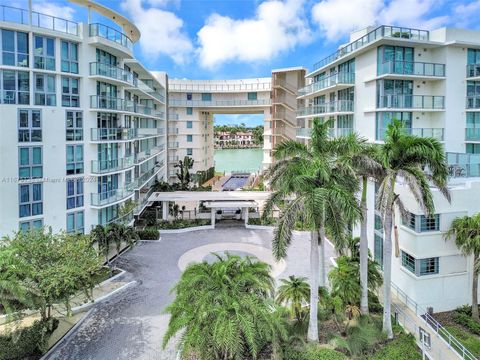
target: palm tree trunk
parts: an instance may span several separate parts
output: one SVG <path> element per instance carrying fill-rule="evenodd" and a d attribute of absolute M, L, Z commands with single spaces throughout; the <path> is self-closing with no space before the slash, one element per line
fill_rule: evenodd
<path fill-rule="evenodd" d="M 384 240 L 383 253 L 384 287 L 383 331 L 387 333 L 388 339 L 392 339 L 393 335 L 391 319 L 391 270 L 392 248 L 392 209 L 393 205 L 391 202 L 386 210 L 384 228 L 384 233 L 385 237 Z"/>
<path fill-rule="evenodd" d="M 479 321 L 480 321 L 479 315 L 478 304 L 478 273 L 477 266 L 479 258 L 479 253 L 478 255 L 475 251 L 474 255 L 473 268 L 472 290 L 472 318 L 478 322 Z"/>
<path fill-rule="evenodd" d="M 310 261 L 310 301 L 309 318 L 309 322 L 307 340 L 311 342 L 318 342 L 319 339 L 318 334 L 318 321 L 317 317 L 318 305 L 318 272 L 319 262 L 318 239 L 318 231 L 311 231 L 311 238 Z"/>
<path fill-rule="evenodd" d="M 318 233 L 319 240 L 320 256 L 320 265 L 319 269 L 320 271 L 320 275 L 319 286 L 324 287 L 328 286 L 327 285 L 327 281 L 325 268 L 326 264 L 325 254 L 326 238 L 325 231 L 323 227 L 320 227 Z"/>
<path fill-rule="evenodd" d="M 363 315 L 369 315 L 368 298 L 368 246 L 367 223 L 367 182 L 367 178 L 363 176 L 362 183 L 361 212 L 362 220 L 361 218 L 360 229 L 360 279 L 361 291 L 360 310 Z"/>

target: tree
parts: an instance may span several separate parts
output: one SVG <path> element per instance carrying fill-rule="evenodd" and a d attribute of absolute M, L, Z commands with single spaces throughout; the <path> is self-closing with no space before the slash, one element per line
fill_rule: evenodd
<path fill-rule="evenodd" d="M 102 225 L 98 225 L 90 232 L 90 236 L 92 243 L 96 243 L 98 248 L 98 252 L 104 257 L 106 262 L 111 276 L 111 272 L 112 273 L 109 253 L 111 245 L 113 241 L 113 232 L 108 233 L 106 228 Z"/>
<path fill-rule="evenodd" d="M 330 141 L 328 135 L 330 125 L 329 121 L 323 123 L 318 119 L 314 119 L 311 142 L 307 145 L 291 140 L 279 144 L 275 149 L 276 162 L 269 174 L 271 186 L 274 191 L 266 202 L 263 216 L 266 218 L 271 215 L 275 207 L 280 208 L 280 214 L 275 231 L 272 245 L 272 249 L 275 259 L 285 258 L 292 238 L 292 230 L 297 222 L 310 231 L 310 289 L 317 289 L 319 285 L 319 238 L 321 254 L 321 286 L 325 286 L 326 278 L 324 269 L 325 265 L 324 250 L 327 232 L 333 240 L 339 244 L 343 242 L 350 227 L 354 220 L 361 215 L 354 195 L 359 183 L 349 177 L 343 176 L 343 171 L 337 166 L 336 157 L 342 148 L 343 140 Z M 317 307 L 318 299 L 318 291 L 310 291 L 310 315 L 308 335 L 308 341 L 318 341 Z"/>
<path fill-rule="evenodd" d="M 255 145 L 258 145 L 263 144 L 264 139 L 263 136 L 264 131 L 264 127 L 260 125 L 260 126 L 255 127 L 252 131 L 252 140 Z"/>
<path fill-rule="evenodd" d="M 402 178 L 410 190 L 416 201 L 423 210 L 426 216 L 434 215 L 435 209 L 429 181 L 433 183 L 450 202 L 450 196 L 446 186 L 447 182 L 448 171 L 443 147 L 439 141 L 433 138 L 422 138 L 406 134 L 401 121 L 395 120 L 387 127 L 384 145 L 379 146 L 378 155 L 379 161 L 385 170 L 385 175 L 379 183 L 379 187 L 377 195 L 377 207 L 381 214 L 384 230 L 383 266 L 384 270 L 384 302 L 383 329 L 387 334 L 388 338 L 393 338 L 393 334 L 391 322 L 391 282 L 392 230 L 395 207 L 398 207 L 404 219 L 407 215 L 407 211 L 399 195 L 395 193 L 395 185 L 398 178 Z M 428 173 L 424 170 L 428 168 Z"/>
<path fill-rule="evenodd" d="M 107 238 L 109 238 L 109 243 L 114 243 L 116 249 L 117 259 L 120 255 L 120 251 L 123 243 L 124 244 L 131 249 L 136 243 L 136 240 L 138 240 L 138 236 L 135 231 L 132 227 L 128 227 L 122 224 L 111 223 L 106 227 Z"/>
<path fill-rule="evenodd" d="M 189 265 L 172 291 L 176 293 L 175 300 L 166 309 L 172 315 L 163 342 L 164 347 L 177 332 L 181 331 L 180 346 L 182 357 L 194 356 L 200 359 L 217 359 L 228 360 L 254 358 L 267 346 L 277 347 L 280 341 L 286 338 L 286 333 L 279 308 L 275 306 L 272 297 L 274 286 L 273 278 L 269 274 L 270 268 L 267 264 L 257 261 L 252 258 L 228 255 L 223 257 L 217 255 L 217 261 L 211 264 L 204 262 Z"/>
<path fill-rule="evenodd" d="M 191 180 L 191 175 L 190 171 L 193 167 L 194 161 L 193 159 L 187 156 L 185 156 L 183 160 L 184 161 L 180 160 L 174 166 L 174 167 L 179 169 L 179 171 L 177 171 L 177 178 L 179 179 L 182 191 L 183 190 L 188 190 Z"/>
<path fill-rule="evenodd" d="M 480 269 L 480 213 L 472 216 L 465 216 L 454 219 L 449 229 L 445 235 L 445 239 L 455 238 L 455 243 L 464 256 L 473 256 L 472 271 L 473 269 L 472 284 L 472 318 L 477 321 L 480 321 L 479 317 L 478 302 L 478 277 Z"/>
<path fill-rule="evenodd" d="M 291 274 L 288 279 L 280 279 L 281 284 L 278 289 L 276 297 L 276 301 L 280 304 L 285 306 L 289 306 L 291 316 L 295 318 L 298 323 L 304 320 L 304 312 L 302 308 L 303 304 L 308 304 L 310 293 L 310 287 L 305 277 L 297 277 Z"/>

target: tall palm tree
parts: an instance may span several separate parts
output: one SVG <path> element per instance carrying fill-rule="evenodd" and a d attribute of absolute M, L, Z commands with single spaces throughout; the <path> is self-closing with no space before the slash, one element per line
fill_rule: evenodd
<path fill-rule="evenodd" d="M 279 207 L 281 211 L 275 232 L 272 247 L 273 254 L 276 259 L 285 258 L 292 238 L 292 230 L 297 222 L 310 231 L 310 289 L 319 289 L 319 257 L 321 257 L 321 286 L 326 284 L 325 263 L 325 255 L 324 251 L 327 232 L 331 239 L 340 242 L 344 241 L 349 228 L 352 223 L 360 214 L 354 194 L 358 186 L 357 182 L 352 178 L 344 176 L 337 166 L 336 157 L 338 149 L 328 137 L 330 122 L 323 123 L 318 119 L 314 119 L 311 141 L 306 145 L 290 140 L 279 144 L 275 149 L 276 162 L 269 174 L 271 186 L 274 191 L 266 202 L 263 216 L 268 217 L 273 211 L 275 207 Z M 308 341 L 318 341 L 317 307 L 318 299 L 318 291 L 310 291 L 310 310 L 308 336 Z M 319 239 L 321 255 L 319 255 Z M 336 145 L 341 141 L 335 141 Z"/>
<path fill-rule="evenodd" d="M 112 242 L 115 246 L 116 252 L 116 256 L 118 257 L 119 256 L 123 241 L 123 226 L 119 224 L 115 223 L 111 223 L 106 227 L 107 239 L 108 237 L 111 245 Z"/>
<path fill-rule="evenodd" d="M 112 274 L 109 254 L 110 246 L 112 240 L 112 236 L 106 236 L 108 235 L 105 227 L 101 225 L 97 225 L 90 233 L 90 236 L 92 243 L 97 244 L 99 253 L 105 257 L 105 262 L 109 268 L 110 276 Z"/>
<path fill-rule="evenodd" d="M 434 203 L 430 187 L 431 181 L 450 202 L 450 197 L 447 187 L 448 171 L 443 146 L 439 141 L 433 138 L 422 138 L 406 134 L 400 121 L 394 120 L 387 128 L 384 144 L 380 146 L 378 152 L 379 160 L 385 170 L 385 175 L 379 184 L 377 199 L 377 207 L 381 214 L 384 230 L 383 264 L 384 268 L 384 302 L 383 329 L 387 334 L 388 338 L 393 338 L 393 334 L 391 322 L 391 272 L 392 250 L 392 230 L 395 207 L 399 209 L 403 217 L 407 217 L 407 211 L 398 194 L 395 193 L 395 186 L 397 179 L 402 178 L 410 190 L 416 201 L 427 216 L 434 214 L 435 210 Z"/>
<path fill-rule="evenodd" d="M 270 266 L 251 258 L 228 255 L 224 257 L 217 255 L 217 260 L 213 263 L 204 262 L 189 265 L 172 291 L 176 293 L 175 300 L 167 308 L 167 312 L 171 314 L 167 331 L 163 339 L 163 347 L 177 332 L 182 331 L 179 345 L 183 358 L 190 356 L 204 360 L 215 359 L 232 360 L 248 358 L 256 359 L 261 351 L 267 346 L 277 347 L 281 340 L 286 339 L 286 332 L 280 311 L 273 301 L 274 280 L 270 275 Z"/>
<path fill-rule="evenodd" d="M 276 301 L 282 305 L 289 306 L 290 310 L 291 316 L 295 318 L 297 322 L 303 321 L 304 315 L 302 310 L 302 306 L 304 303 L 308 303 L 310 295 L 310 287 L 305 277 L 297 277 L 293 275 L 289 275 L 288 279 L 280 279 L 281 284 L 277 290 Z"/>
<path fill-rule="evenodd" d="M 445 235 L 445 239 L 449 239 L 455 236 L 455 242 L 457 246 L 465 256 L 469 256 L 473 255 L 473 261 L 472 268 L 473 266 L 472 287 L 472 318 L 480 322 L 478 306 L 478 280 L 480 268 L 480 213 L 477 214 L 472 216 L 466 216 L 454 219 L 449 229 Z"/>

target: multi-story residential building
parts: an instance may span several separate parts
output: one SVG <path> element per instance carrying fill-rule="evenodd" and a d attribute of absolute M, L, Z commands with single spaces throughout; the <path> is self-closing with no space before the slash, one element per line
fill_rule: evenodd
<path fill-rule="evenodd" d="M 252 130 L 247 131 L 237 132 L 236 133 L 226 132 L 215 133 L 215 144 L 221 147 L 231 145 L 244 146 L 248 146 L 253 144 L 253 137 Z"/>
<path fill-rule="evenodd" d="M 10 234 L 14 230 L 49 225 L 55 231 L 61 230 L 87 232 L 96 224 L 106 224 L 113 221 L 130 221 L 134 212 L 140 211 L 152 183 L 157 179 L 166 179 L 166 77 L 158 80 L 133 57 L 133 46 L 140 36 L 138 29 L 123 16 L 98 4 L 78 0 L 79 5 L 88 5 L 88 11 L 97 11 L 111 26 L 100 23 L 79 23 L 24 9 L 0 6 L 0 111 L 2 122 L 0 134 L 0 235 Z M 129 199 L 136 200 L 137 208 L 126 214 L 123 205 Z"/>
<path fill-rule="evenodd" d="M 407 222 L 401 220 L 398 214 L 396 220 L 399 236 L 399 253 L 393 257 L 393 282 L 418 304 L 431 307 L 436 311 L 451 309 L 470 302 L 471 265 L 472 259 L 461 255 L 453 240 L 445 240 L 443 234 L 455 217 L 480 212 L 480 119 L 479 115 L 480 99 L 480 32 L 445 28 L 430 31 L 388 26 L 380 26 L 375 28 L 370 27 L 351 34 L 350 43 L 343 45 L 333 54 L 315 64 L 312 71 L 306 75 L 306 85 L 300 89 L 298 98 L 301 105 L 297 112 L 298 131 L 297 138 L 301 141 L 309 141 L 312 118 L 333 119 L 332 136 L 347 134 L 355 131 L 372 142 L 382 142 L 386 128 L 393 118 L 403 120 L 406 132 L 416 135 L 434 137 L 443 142 L 449 163 L 452 203 L 450 204 L 434 189 L 436 216 L 427 219 L 413 199 L 405 185 L 398 183 L 398 190 L 411 213 Z M 383 251 L 383 234 L 381 220 L 374 210 L 375 185 L 369 184 L 369 245 L 376 260 L 382 263 Z"/>

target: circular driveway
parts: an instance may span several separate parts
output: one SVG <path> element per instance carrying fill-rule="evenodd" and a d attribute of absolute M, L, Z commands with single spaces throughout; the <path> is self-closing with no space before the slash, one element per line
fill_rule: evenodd
<path fill-rule="evenodd" d="M 47 359 L 66 360 L 176 360 L 175 344 L 169 343 L 167 349 L 162 349 L 162 339 L 168 324 L 168 316 L 165 312 L 165 308 L 175 297 L 169 292 L 181 275 L 179 261 L 183 264 L 190 262 L 185 254 L 193 255 L 202 253 L 202 261 L 206 254 L 206 250 L 223 251 L 228 250 L 239 251 L 254 255 L 265 261 L 265 256 L 270 256 L 269 251 L 273 234 L 271 230 L 252 230 L 234 227 L 203 230 L 188 233 L 163 235 L 160 242 L 141 242 L 137 247 L 121 256 L 116 265 L 128 272 L 118 280 L 126 281 L 137 280 L 137 285 L 122 292 L 108 300 L 96 306 L 86 319 Z M 309 234 L 295 234 L 286 261 L 277 268 L 274 275 L 283 278 L 293 274 L 308 277 L 309 269 Z M 326 250 L 327 259 L 333 256 L 333 250 L 329 245 Z M 226 242 L 236 244 L 225 247 Z"/>

